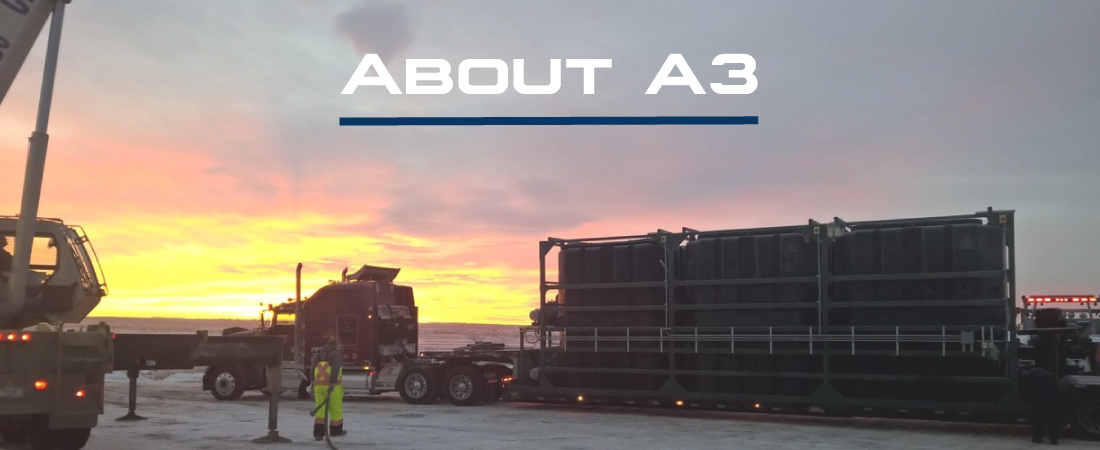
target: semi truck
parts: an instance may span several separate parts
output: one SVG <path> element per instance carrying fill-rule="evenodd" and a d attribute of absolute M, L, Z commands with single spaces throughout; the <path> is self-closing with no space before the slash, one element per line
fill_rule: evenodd
<path fill-rule="evenodd" d="M 421 352 L 418 346 L 418 309 L 414 301 L 412 288 L 393 283 L 401 269 L 365 265 L 353 273 L 342 272 L 340 281 L 323 286 L 305 301 L 300 298 L 300 265 L 297 274 L 298 294 L 294 300 L 269 307 L 270 320 L 261 317 L 260 327 L 253 330 L 234 328 L 223 330 L 223 335 L 285 336 L 283 381 L 284 386 L 298 386 L 298 396 L 305 399 L 312 374 L 310 370 L 316 351 L 325 344 L 325 335 L 338 337 L 340 351 L 344 362 L 343 376 L 345 392 L 352 394 L 377 395 L 387 392 L 398 392 L 408 403 L 419 404 L 434 402 L 439 396 L 454 404 L 467 406 L 499 399 L 511 378 L 511 366 L 517 349 L 506 349 L 496 344 L 477 344 L 449 351 Z M 264 390 L 267 385 L 264 371 L 258 365 L 229 361 L 225 364 L 208 366 L 203 378 L 203 388 L 220 400 L 235 400 L 248 390 Z"/>

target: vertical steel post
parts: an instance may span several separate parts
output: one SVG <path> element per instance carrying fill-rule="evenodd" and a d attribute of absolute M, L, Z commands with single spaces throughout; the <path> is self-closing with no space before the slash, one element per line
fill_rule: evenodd
<path fill-rule="evenodd" d="M 128 397 L 128 411 L 126 415 L 116 419 L 116 421 L 136 421 L 145 420 L 145 418 L 136 414 L 137 385 L 137 381 L 140 373 L 138 369 L 130 369 L 127 371 L 127 375 L 129 382 Z"/>
<path fill-rule="evenodd" d="M 278 402 L 282 389 L 282 380 L 283 346 L 285 342 L 285 338 L 280 338 L 276 341 L 271 343 L 271 350 L 273 358 L 265 365 L 267 382 L 267 388 L 269 391 L 269 403 L 268 434 L 262 437 L 253 439 L 253 443 L 290 443 L 291 440 L 280 436 L 278 432 Z"/>
<path fill-rule="evenodd" d="M 296 290 L 295 301 L 294 340 L 293 346 L 294 350 L 294 364 L 297 369 L 305 371 L 304 354 L 304 337 L 301 333 L 302 322 L 301 313 L 301 276 L 303 265 L 300 261 L 296 266 L 295 285 Z M 346 280 L 346 268 L 344 279 Z"/>
<path fill-rule="evenodd" d="M 9 304 L 5 305 L 0 304 L 0 322 L 22 310 L 25 300 L 27 278 L 36 220 L 38 212 L 48 141 L 47 131 L 55 77 L 65 4 L 65 0 L 58 0 L 55 4 L 50 28 L 37 117 L 36 126 L 30 137 L 20 212 L 16 232 L 13 259 L 10 278 Z"/>
<path fill-rule="evenodd" d="M 270 364 L 266 366 L 267 376 L 269 383 L 268 387 L 270 391 L 269 400 L 269 413 L 268 424 L 269 432 L 277 433 L 278 428 L 277 424 L 278 412 L 278 399 L 281 393 L 282 387 L 282 382 L 281 364 Z"/>

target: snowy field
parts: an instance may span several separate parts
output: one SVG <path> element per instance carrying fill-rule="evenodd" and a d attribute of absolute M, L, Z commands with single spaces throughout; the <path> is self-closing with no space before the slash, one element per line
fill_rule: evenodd
<path fill-rule="evenodd" d="M 836 418 L 672 410 L 506 403 L 460 408 L 441 401 L 427 406 L 406 405 L 395 393 L 374 397 L 350 398 L 345 401 L 347 436 L 335 439 L 339 449 L 571 449 L 767 449 L 992 449 L 1001 450 L 1035 448 L 1025 426 L 949 423 L 924 421 Z M 325 449 L 325 443 L 311 440 L 312 419 L 308 416 L 313 402 L 295 400 L 285 393 L 280 403 L 279 434 L 294 441 L 289 444 L 254 444 L 250 440 L 267 434 L 268 398 L 253 390 L 236 402 L 218 402 L 201 389 L 201 373 L 195 372 L 145 373 L 139 380 L 138 414 L 149 419 L 141 422 L 120 422 L 113 420 L 126 414 L 127 384 L 123 373 L 110 374 L 106 388 L 107 408 L 88 444 L 89 449 L 129 450 L 134 449 Z M 1096 443 L 1062 438 L 1061 448 L 1100 448 Z"/>

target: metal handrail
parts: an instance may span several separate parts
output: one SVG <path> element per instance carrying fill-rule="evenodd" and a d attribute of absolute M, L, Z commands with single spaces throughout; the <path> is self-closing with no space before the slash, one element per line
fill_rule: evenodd
<path fill-rule="evenodd" d="M 626 343 L 625 351 L 630 352 L 630 343 L 659 342 L 663 352 L 666 343 L 695 343 L 694 351 L 699 352 L 699 343 L 716 342 L 729 343 L 731 353 L 736 352 L 736 343 L 769 342 L 769 352 L 774 352 L 774 344 L 796 342 L 810 343 L 809 350 L 813 354 L 813 343 L 850 343 L 852 354 L 856 352 L 855 343 L 895 343 L 895 353 L 900 354 L 902 344 L 925 343 L 942 344 L 942 354 L 947 355 L 947 344 L 961 345 L 963 351 L 979 351 L 987 345 L 1005 344 L 1010 341 L 1009 329 L 999 336 L 995 326 L 982 326 L 971 329 L 948 332 L 945 326 L 938 333 L 932 332 L 923 334 L 903 333 L 900 326 L 892 333 L 857 333 L 859 327 L 848 327 L 849 333 L 843 334 L 837 333 L 823 334 L 818 327 L 806 327 L 806 333 L 774 333 L 769 326 L 769 333 L 737 333 L 736 327 L 731 327 L 728 333 L 699 333 L 697 327 L 693 333 L 679 334 L 671 333 L 669 328 L 651 327 L 582 327 L 542 328 L 540 339 L 547 348 L 558 348 L 568 352 L 568 343 L 593 342 L 593 351 L 599 351 L 599 343 Z"/>

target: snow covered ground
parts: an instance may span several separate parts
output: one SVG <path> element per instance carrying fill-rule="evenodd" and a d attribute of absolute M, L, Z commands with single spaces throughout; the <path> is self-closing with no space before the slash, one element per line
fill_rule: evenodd
<path fill-rule="evenodd" d="M 442 402 L 425 406 L 409 406 L 393 393 L 377 397 L 350 398 L 345 401 L 347 436 L 334 439 L 339 449 L 603 449 L 768 449 L 992 449 L 1001 450 L 1033 448 L 1027 427 L 1018 426 L 876 419 L 833 418 L 656 409 L 507 403 L 461 408 Z M 268 399 L 257 391 L 248 392 L 239 402 L 218 402 L 201 389 L 201 373 L 191 372 L 153 372 L 139 379 L 138 414 L 149 418 L 139 422 L 114 421 L 126 413 L 127 387 L 126 377 L 119 372 L 108 377 L 106 409 L 86 448 L 122 450 L 137 449 L 325 449 L 325 443 L 312 441 L 310 412 L 313 402 L 295 400 L 287 393 L 280 403 L 279 434 L 294 441 L 289 444 L 254 444 L 250 440 L 267 434 Z M 1098 448 L 1096 443 L 1063 438 L 1062 448 Z"/>

